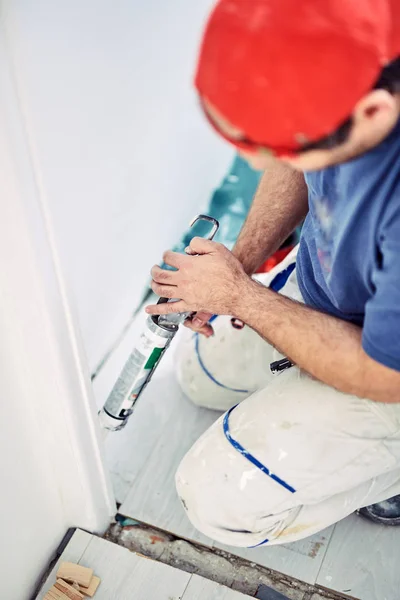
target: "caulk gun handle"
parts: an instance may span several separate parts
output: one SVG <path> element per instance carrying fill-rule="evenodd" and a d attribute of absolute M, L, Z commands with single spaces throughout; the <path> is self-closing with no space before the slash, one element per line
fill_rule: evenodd
<path fill-rule="evenodd" d="M 214 218 L 207 215 L 199 214 L 191 221 L 190 226 L 191 228 L 197 221 L 203 220 L 214 224 L 209 234 L 204 239 L 212 240 L 217 232 L 219 228 L 219 222 Z M 178 318 L 179 322 L 183 322 L 190 316 L 195 313 L 190 312 L 186 313 L 174 313 L 170 315 L 159 315 L 159 323 L 162 324 L 162 322 L 166 323 L 174 321 Z M 171 302 L 171 299 L 160 297 L 157 304 L 161 304 Z M 192 256 L 197 256 L 197 254 L 186 253 Z"/>

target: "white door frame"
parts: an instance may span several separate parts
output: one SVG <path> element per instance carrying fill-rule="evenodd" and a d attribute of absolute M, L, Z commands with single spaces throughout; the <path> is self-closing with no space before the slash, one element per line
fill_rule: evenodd
<path fill-rule="evenodd" d="M 0 341 L 10 357 L 15 383 L 15 398 L 3 398 L 1 402 L 19 402 L 29 411 L 32 424 L 39 433 L 37 443 L 42 444 L 53 465 L 54 483 L 57 488 L 69 526 L 78 526 L 93 532 L 103 532 L 115 511 L 115 504 L 103 453 L 101 433 L 97 420 L 97 412 L 86 359 L 83 353 L 75 318 L 71 308 L 49 216 L 44 187 L 41 182 L 40 168 L 35 159 L 34 145 L 27 128 L 18 81 L 12 67 L 12 57 L 7 46 L 6 33 L 0 24 L 0 306 L 4 327 L 0 334 Z"/>

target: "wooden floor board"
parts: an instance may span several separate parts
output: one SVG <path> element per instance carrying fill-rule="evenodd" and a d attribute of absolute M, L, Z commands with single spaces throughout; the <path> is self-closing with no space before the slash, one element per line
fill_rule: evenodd
<path fill-rule="evenodd" d="M 124 480 L 123 485 L 129 489 L 119 510 L 123 514 L 179 536 L 212 546 L 214 542 L 193 528 L 182 508 L 175 489 L 175 472 L 183 456 L 200 435 L 218 418 L 219 413 L 194 406 L 183 395 L 172 371 L 173 366 L 172 355 L 169 355 L 143 396 L 139 407 L 124 431 L 111 440 L 114 445 L 113 471 L 121 469 L 121 460 L 128 466 L 132 456 L 130 471 L 125 467 L 121 476 Z M 314 583 L 322 561 L 332 529 L 331 528 L 306 540 L 293 544 L 268 548 L 245 549 L 217 546 L 249 560 L 310 583 Z M 165 406 L 170 407 L 169 419 L 166 419 Z M 125 433 L 125 438 L 117 437 Z"/>
<path fill-rule="evenodd" d="M 173 346 L 161 361 L 151 384 L 136 405 L 134 414 L 130 419 L 126 427 L 118 432 L 110 432 L 105 441 L 107 463 L 109 468 L 117 502 L 122 503 L 125 499 L 134 481 L 141 470 L 146 464 L 147 458 L 153 449 L 159 434 L 170 417 L 178 408 L 176 395 L 170 393 L 168 388 L 158 393 L 154 390 L 160 390 L 157 381 L 164 378 L 164 373 L 171 374 L 173 367 Z M 103 406 L 132 349 L 135 345 L 144 326 L 145 316 L 141 313 L 130 327 L 126 334 L 96 377 L 93 383 L 93 388 L 99 409 Z"/>
<path fill-rule="evenodd" d="M 250 597 L 237 592 L 213 582 L 162 563 L 147 559 L 109 541 L 77 530 L 61 556 L 60 561 L 72 561 L 88 567 L 93 568 L 95 574 L 100 577 L 101 583 L 95 595 L 95 600 L 201 600 L 205 599 L 220 600 L 250 600 Z M 54 583 L 56 579 L 56 571 L 58 567 L 54 568 L 36 600 L 42 599 Z"/>
<path fill-rule="evenodd" d="M 329 544 L 328 549 L 317 579 L 318 584 L 325 587 L 345 594 L 358 600 L 398 600 L 400 596 L 400 571 L 399 567 L 400 553 L 400 529 L 395 527 L 387 527 L 371 523 L 356 515 L 352 515 L 337 524 Z"/>
<path fill-rule="evenodd" d="M 123 504 L 129 493 L 134 493 L 132 486 L 136 487 L 139 476 L 145 471 L 149 471 L 149 463 L 154 457 L 155 450 L 161 440 L 161 446 L 169 443 L 167 460 L 163 465 L 170 462 L 168 474 L 174 466 L 171 461 L 179 462 L 184 453 L 201 433 L 220 415 L 216 412 L 199 409 L 191 405 L 181 392 L 174 374 L 174 349 L 175 341 L 161 362 L 153 378 L 150 386 L 146 389 L 135 407 L 135 411 L 123 430 L 109 433 L 106 439 L 106 457 L 113 484 L 117 502 Z M 104 397 L 110 386 L 110 374 L 108 370 L 113 368 L 113 360 L 105 366 L 106 373 L 101 372 L 95 382 L 96 397 Z M 194 422 L 186 431 L 182 431 L 185 418 Z M 179 440 L 175 439 L 176 435 L 181 435 L 181 446 Z M 143 476 L 145 482 L 153 475 L 148 473 L 149 477 Z M 156 469 L 155 476 L 159 476 L 159 469 Z M 124 362 L 119 356 L 119 364 Z M 195 423 L 199 414 L 199 423 Z M 132 345 L 135 338 L 132 334 Z"/>
<path fill-rule="evenodd" d="M 175 397 L 175 405 L 168 421 L 161 427 L 153 427 L 151 422 L 146 418 L 142 424 L 147 436 L 152 439 L 153 447 L 146 460 L 146 465 L 133 480 L 131 488 L 120 509 L 121 513 L 170 532 L 212 546 L 212 541 L 201 534 L 190 524 L 178 498 L 175 487 L 175 473 L 182 458 L 196 440 L 215 420 L 219 416 L 216 412 L 195 407 L 183 396 L 175 379 L 170 373 L 163 378 L 160 377 L 152 383 L 152 393 L 158 396 L 161 401 L 169 402 L 171 396 Z"/>
<path fill-rule="evenodd" d="M 35 600 L 42 600 L 46 592 L 55 581 L 55 576 L 61 561 L 73 562 L 78 563 L 81 559 L 93 536 L 81 530 L 77 529 L 63 552 L 62 557 L 57 562 L 46 581 L 42 589 L 37 596 Z"/>
<path fill-rule="evenodd" d="M 101 584 L 95 596 L 96 600 L 168 600 L 181 598 L 190 580 L 190 574 L 132 553 L 126 549 L 100 538 L 93 537 L 81 559 L 80 563 L 93 568 L 95 572 L 101 579 Z"/>

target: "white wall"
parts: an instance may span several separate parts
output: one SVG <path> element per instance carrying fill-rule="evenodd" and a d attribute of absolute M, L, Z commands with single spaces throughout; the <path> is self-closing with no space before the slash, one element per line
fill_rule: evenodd
<path fill-rule="evenodd" d="M 38 579 L 69 527 L 79 526 L 92 531 L 104 532 L 115 509 L 99 441 L 95 405 L 86 362 L 83 357 L 74 317 L 66 292 L 64 277 L 47 208 L 46 191 L 34 166 L 34 153 L 27 134 L 6 41 L 4 13 L 0 13 L 0 359 L 0 387 L 1 407 L 0 430 L 0 529 L 1 533 L 0 558 L 1 597 L 14 600 L 29 600 Z"/>
<path fill-rule="evenodd" d="M 179 237 L 188 220 L 206 200 L 230 161 L 231 151 L 218 141 L 199 115 L 191 83 L 194 60 L 201 24 L 212 0 L 113 0 L 4 0 L 0 5 L 0 388 L 1 399 L 0 440 L 1 495 L 0 500 L 0 569 L 2 598 L 24 600 L 31 596 L 34 584 L 70 525 L 101 532 L 114 508 L 96 422 L 96 409 L 88 374 L 112 344 L 138 302 L 151 265 Z M 77 310 L 88 364 L 85 359 L 73 310 Z"/>
<path fill-rule="evenodd" d="M 203 21 L 214 0 L 43 0 L 8 0 L 6 17 L 10 50 L 13 58 L 18 91 L 33 151 L 36 170 L 46 192 L 46 201 L 63 261 L 75 299 L 85 346 L 91 370 L 97 364 L 122 329 L 139 300 L 151 266 L 160 260 L 162 251 L 177 241 L 190 219 L 206 201 L 228 165 L 232 152 L 211 131 L 199 111 L 192 83 L 196 54 Z"/>

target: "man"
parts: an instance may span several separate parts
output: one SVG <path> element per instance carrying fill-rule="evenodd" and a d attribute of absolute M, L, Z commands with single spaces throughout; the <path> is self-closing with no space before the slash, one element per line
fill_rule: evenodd
<path fill-rule="evenodd" d="M 301 0 L 221 0 L 212 14 L 205 33 L 196 79 L 203 111 L 214 128 L 241 151 L 253 165 L 265 171 L 249 215 L 232 253 L 221 245 L 196 238 L 190 243 L 190 257 L 167 252 L 164 261 L 177 268 L 176 272 L 152 268 L 154 292 L 181 302 L 148 307 L 148 313 L 197 311 L 189 327 L 199 332 L 183 343 L 178 374 L 186 394 L 197 404 L 229 410 L 203 435 L 184 458 L 177 473 L 177 490 L 191 522 L 207 535 L 224 543 L 240 546 L 286 543 L 314 533 L 358 509 L 386 500 L 386 504 L 368 507 L 373 517 L 400 521 L 400 432 L 400 15 L 386 1 Z M 249 277 L 306 216 L 299 247 L 263 285 Z M 269 363 L 288 356 L 282 367 L 293 365 L 275 377 L 269 372 Z M 208 325 L 211 314 L 219 315 Z"/>

